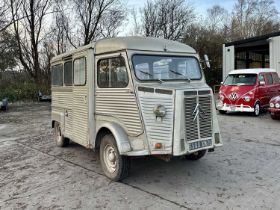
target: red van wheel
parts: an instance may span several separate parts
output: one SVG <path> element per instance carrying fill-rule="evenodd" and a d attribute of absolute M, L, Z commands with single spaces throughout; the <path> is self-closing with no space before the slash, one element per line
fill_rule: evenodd
<path fill-rule="evenodd" d="M 257 102 L 254 107 L 254 114 L 253 112 L 254 116 L 259 116 L 261 107 L 259 102 Z"/>

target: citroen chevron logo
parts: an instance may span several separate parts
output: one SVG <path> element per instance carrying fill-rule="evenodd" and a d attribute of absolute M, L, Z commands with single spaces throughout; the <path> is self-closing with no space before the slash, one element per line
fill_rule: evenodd
<path fill-rule="evenodd" d="M 204 119 L 205 112 L 202 110 L 200 104 L 197 103 L 197 104 L 194 110 L 192 115 L 194 116 L 193 121 L 195 121 L 196 120 L 198 116 L 203 119 Z"/>

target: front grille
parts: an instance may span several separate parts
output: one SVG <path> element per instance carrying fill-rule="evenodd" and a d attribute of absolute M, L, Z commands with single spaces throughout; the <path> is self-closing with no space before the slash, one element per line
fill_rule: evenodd
<path fill-rule="evenodd" d="M 212 106 L 211 95 L 199 95 L 201 94 L 191 95 L 185 94 L 184 105 L 185 103 L 185 120 L 186 136 L 186 140 L 189 141 L 206 138 L 211 138 L 212 136 Z"/>

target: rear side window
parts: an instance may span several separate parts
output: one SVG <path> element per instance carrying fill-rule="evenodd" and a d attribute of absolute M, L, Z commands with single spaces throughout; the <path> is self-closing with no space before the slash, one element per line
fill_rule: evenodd
<path fill-rule="evenodd" d="M 72 61 L 68 61 L 64 63 L 64 85 L 67 86 L 71 86 L 73 83 L 73 72 L 72 65 Z"/>
<path fill-rule="evenodd" d="M 279 77 L 277 73 L 274 73 L 273 76 L 274 84 L 278 84 L 279 82 Z"/>
<path fill-rule="evenodd" d="M 268 84 L 269 85 L 273 84 L 273 79 L 271 74 L 266 74 L 267 85 Z"/>
<path fill-rule="evenodd" d="M 124 58 L 122 57 L 117 57 L 115 58 L 111 58 L 99 60 L 98 64 L 97 81 L 99 87 L 104 88 L 123 88 L 127 86 L 128 84 L 128 76 Z"/>
<path fill-rule="evenodd" d="M 86 61 L 85 57 L 83 57 L 81 58 L 75 59 L 74 62 L 74 84 L 77 85 L 85 85 L 86 83 Z"/>
<path fill-rule="evenodd" d="M 259 75 L 259 79 L 260 83 L 261 81 L 265 82 L 264 77 L 263 75 Z"/>
<path fill-rule="evenodd" d="M 52 67 L 52 85 L 55 86 L 63 86 L 63 68 L 62 64 L 58 64 L 60 65 L 56 65 Z"/>

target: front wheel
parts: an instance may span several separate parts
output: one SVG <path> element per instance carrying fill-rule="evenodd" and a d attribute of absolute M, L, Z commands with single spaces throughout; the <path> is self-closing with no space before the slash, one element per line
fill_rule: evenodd
<path fill-rule="evenodd" d="M 219 113 L 222 114 L 226 114 L 227 112 L 228 111 L 220 110 L 219 109 Z"/>
<path fill-rule="evenodd" d="M 206 154 L 206 150 L 200 150 L 202 151 L 198 151 L 189 155 L 187 155 L 186 154 L 185 159 L 190 160 L 199 160 L 201 158 Z"/>
<path fill-rule="evenodd" d="M 260 114 L 260 108 L 261 110 L 260 104 L 261 103 L 257 102 L 254 107 L 254 111 L 253 115 L 255 116 L 259 116 Z"/>
<path fill-rule="evenodd" d="M 276 120 L 277 120 L 277 117 L 275 115 L 269 114 L 271 115 L 271 119 Z"/>
<path fill-rule="evenodd" d="M 117 146 L 114 136 L 110 134 L 105 136 L 104 136 L 101 141 L 100 150 L 100 159 L 102 168 L 105 175 L 110 179 L 114 181 L 119 181 L 127 177 L 129 172 L 130 165 L 130 161 L 129 157 L 120 155 Z"/>

